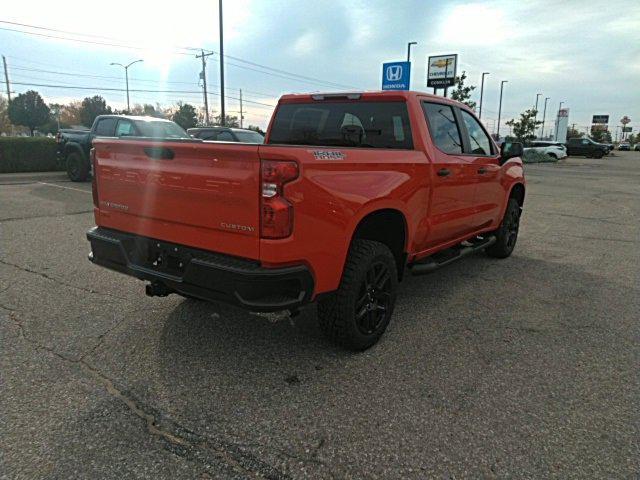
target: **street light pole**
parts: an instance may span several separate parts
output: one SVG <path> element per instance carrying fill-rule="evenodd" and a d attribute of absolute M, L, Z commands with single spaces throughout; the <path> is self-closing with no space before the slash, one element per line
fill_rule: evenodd
<path fill-rule="evenodd" d="M 219 19 L 220 59 L 220 75 L 221 107 L 221 125 L 225 127 L 226 120 L 225 107 L 224 74 L 224 50 L 223 27 L 223 9 L 222 0 L 219 0 Z"/>
<path fill-rule="evenodd" d="M 536 122 L 537 123 L 538 104 L 538 100 L 542 93 L 537 93 L 536 96 L 535 109 L 534 126 Z"/>
<path fill-rule="evenodd" d="M 546 97 L 545 100 L 543 114 L 543 118 L 541 128 L 541 133 L 540 138 L 542 139 L 544 136 L 544 126 L 546 115 L 546 113 L 547 103 L 550 98 L 551 97 Z"/>
<path fill-rule="evenodd" d="M 561 101 L 559 104 L 559 107 L 556 119 L 555 128 L 555 141 L 559 140 L 558 139 L 558 135 L 559 119 L 560 111 L 564 102 L 565 101 Z"/>
<path fill-rule="evenodd" d="M 507 80 L 502 80 L 504 81 L 501 81 L 500 93 L 499 108 L 498 114 L 497 135 L 497 136 L 499 140 L 500 124 L 501 114 L 501 110 L 503 94 L 503 88 L 504 84 L 508 82 Z"/>
<path fill-rule="evenodd" d="M 127 109 L 127 113 L 131 112 L 130 111 L 129 91 L 128 74 L 128 68 L 134 64 L 139 62 L 143 62 L 142 58 L 137 60 L 133 61 L 126 65 L 124 65 L 119 63 L 113 62 L 109 65 L 115 66 L 119 66 L 123 67 L 125 71 L 126 87 Z"/>
<path fill-rule="evenodd" d="M 479 119 L 481 119 L 482 110 L 483 96 L 484 84 L 485 76 L 491 73 L 487 72 L 483 72 L 482 74 L 481 87 L 480 93 L 479 112 Z"/>
<path fill-rule="evenodd" d="M 417 45 L 418 42 L 414 42 L 408 42 L 407 47 L 407 62 L 410 62 L 411 49 L 412 45 Z"/>
<path fill-rule="evenodd" d="M 408 42 L 407 47 L 407 62 L 410 62 L 411 50 L 412 45 L 417 45 L 418 42 L 414 42 Z M 408 89 L 410 89 L 410 87 L 411 75 L 410 76 L 409 74 Z M 411 74 L 411 71 L 409 73 Z"/>

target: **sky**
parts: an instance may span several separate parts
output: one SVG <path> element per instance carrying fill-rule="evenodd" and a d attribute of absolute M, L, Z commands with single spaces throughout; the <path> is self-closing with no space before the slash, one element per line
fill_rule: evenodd
<path fill-rule="evenodd" d="M 570 111 L 569 123 L 587 129 L 594 114 L 610 114 L 610 126 L 619 125 L 619 119 L 627 114 L 636 133 L 640 128 L 640 5 L 637 0 L 598 2 L 592 0 L 434 1 L 420 0 L 370 1 L 358 0 L 224 0 L 226 111 L 237 116 L 239 89 L 243 88 L 245 123 L 265 127 L 279 95 L 293 92 L 371 90 L 380 89 L 382 63 L 405 59 L 407 41 L 419 42 L 412 50 L 412 89 L 426 91 L 426 64 L 429 55 L 458 53 L 458 72 L 465 69 L 470 84 L 478 86 L 472 99 L 478 100 L 481 73 L 487 71 L 482 118 L 492 132 L 497 120 L 500 81 L 505 79 L 501 130 L 505 121 L 534 105 L 537 92 L 542 94 L 539 108 L 541 117 L 545 98 L 549 96 L 546 129 L 551 128 L 561 100 Z M 137 1 L 112 0 L 98 8 L 76 2 L 32 0 L 28 2 L 8 2 L 0 16 L 0 54 L 6 55 L 13 92 L 20 93 L 32 88 L 40 92 L 47 102 L 65 102 L 99 94 L 116 108 L 126 107 L 126 98 L 124 90 L 123 68 L 109 64 L 145 60 L 129 68 L 130 89 L 149 92 L 131 91 L 131 103 L 159 103 L 164 107 L 180 101 L 203 105 L 198 79 L 202 64 L 195 56 L 197 47 L 219 53 L 218 2 L 194 0 L 184 4 Z M 208 57 L 207 71 L 211 110 L 219 111 L 219 54 Z M 25 84 L 58 85 L 48 87 Z"/>

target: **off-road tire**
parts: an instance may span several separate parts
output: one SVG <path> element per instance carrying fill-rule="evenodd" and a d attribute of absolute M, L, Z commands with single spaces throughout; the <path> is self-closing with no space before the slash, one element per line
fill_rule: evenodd
<path fill-rule="evenodd" d="M 89 167 L 88 163 L 84 159 L 83 155 L 76 151 L 72 151 L 66 155 L 66 166 L 67 174 L 70 179 L 75 182 L 81 182 L 86 181 L 89 175 Z"/>
<path fill-rule="evenodd" d="M 498 258 L 506 258 L 510 256 L 516 245 L 519 228 L 519 222 L 521 214 L 521 209 L 518 203 L 514 198 L 510 198 L 508 202 L 504 217 L 499 228 L 492 233 L 496 236 L 496 242 L 485 249 L 486 254 L 491 257 Z"/>
<path fill-rule="evenodd" d="M 358 351 L 365 350 L 375 344 L 386 330 L 393 312 L 396 299 L 398 279 L 396 261 L 389 248 L 385 245 L 376 241 L 356 239 L 352 243 L 338 290 L 320 299 L 318 303 L 318 317 L 320 328 L 328 339 L 348 349 Z M 370 294 L 368 289 L 371 279 L 378 274 L 381 274 L 380 287 Z M 367 323 L 369 318 L 373 318 L 370 324 L 371 331 L 363 331 L 362 322 Z M 385 310 L 381 309 L 377 301 L 385 302 Z M 382 284 L 382 275 L 388 275 L 386 283 Z M 367 309 L 366 318 L 359 314 Z M 364 299 L 366 306 L 357 304 Z M 376 313 L 381 316 L 376 319 Z"/>

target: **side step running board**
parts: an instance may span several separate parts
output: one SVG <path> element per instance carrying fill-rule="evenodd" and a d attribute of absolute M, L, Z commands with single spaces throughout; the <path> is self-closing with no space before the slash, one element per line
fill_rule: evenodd
<path fill-rule="evenodd" d="M 477 241 L 468 246 L 462 246 L 457 248 L 448 255 L 441 255 L 445 258 L 439 259 L 440 253 L 427 258 L 419 262 L 411 264 L 409 267 L 412 275 L 422 275 L 431 273 L 439 268 L 454 262 L 473 253 L 483 249 L 492 245 L 496 242 L 496 236 L 491 236 Z"/>

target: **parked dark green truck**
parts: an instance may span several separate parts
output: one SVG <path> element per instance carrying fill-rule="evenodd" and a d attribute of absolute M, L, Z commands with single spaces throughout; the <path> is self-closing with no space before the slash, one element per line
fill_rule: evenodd
<path fill-rule="evenodd" d="M 96 117 L 90 130 L 84 130 L 64 129 L 60 130 L 56 138 L 58 146 L 57 152 L 58 158 L 64 162 L 68 176 L 73 181 L 79 182 L 87 180 L 91 171 L 89 153 L 92 146 L 93 139 L 97 137 L 138 137 L 172 139 L 186 139 L 191 138 L 182 128 L 172 121 L 151 117 L 115 115 L 102 115 Z"/>
<path fill-rule="evenodd" d="M 609 149 L 608 145 L 596 142 L 590 138 L 586 137 L 580 138 L 572 138 L 568 139 L 566 144 L 567 148 L 567 154 L 574 156 L 584 156 L 597 158 L 601 158 L 609 153 Z"/>

